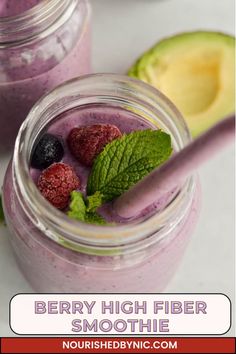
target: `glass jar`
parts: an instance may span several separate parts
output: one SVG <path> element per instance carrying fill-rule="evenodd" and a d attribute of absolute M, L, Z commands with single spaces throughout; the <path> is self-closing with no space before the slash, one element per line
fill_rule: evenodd
<path fill-rule="evenodd" d="M 3 201 L 6 220 L 11 232 L 11 240 L 20 269 L 36 291 L 45 292 L 76 292 L 80 293 L 111 292 L 147 292 L 162 291 L 174 273 L 183 254 L 197 220 L 199 208 L 199 186 L 195 175 L 185 181 L 178 192 L 163 210 L 155 213 L 144 220 L 126 224 L 118 224 L 114 226 L 101 226 L 86 224 L 69 218 L 49 204 L 41 195 L 30 176 L 29 166 L 32 149 L 37 138 L 42 131 L 64 113 L 82 107 L 110 107 L 134 113 L 143 119 L 171 134 L 173 147 L 177 152 L 190 142 L 189 132 L 181 115 L 167 98 L 155 89 L 145 83 L 123 76 L 103 74 L 85 76 L 62 85 L 38 101 L 31 111 L 20 129 L 16 142 L 13 160 L 8 167 L 3 188 Z"/>
<path fill-rule="evenodd" d="M 1 125 L 0 134 L 1 150 L 8 148 L 12 145 L 21 124 L 26 117 L 35 102 L 45 93 L 65 81 L 90 72 L 90 8 L 87 0 L 42 0 L 38 5 L 14 17 L 0 17 L 0 119 Z"/>

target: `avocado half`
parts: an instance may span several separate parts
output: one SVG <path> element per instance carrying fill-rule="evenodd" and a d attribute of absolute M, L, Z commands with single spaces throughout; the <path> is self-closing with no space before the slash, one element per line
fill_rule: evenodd
<path fill-rule="evenodd" d="M 235 92 L 234 84 L 235 72 L 234 60 L 235 54 L 235 38 L 226 34 L 214 32 L 205 32 L 201 31 L 197 32 L 184 33 L 162 40 L 138 59 L 128 72 L 129 76 L 137 78 L 150 84 L 162 91 L 170 100 L 174 102 L 185 118 L 193 136 L 196 136 L 224 117 L 234 112 Z"/>

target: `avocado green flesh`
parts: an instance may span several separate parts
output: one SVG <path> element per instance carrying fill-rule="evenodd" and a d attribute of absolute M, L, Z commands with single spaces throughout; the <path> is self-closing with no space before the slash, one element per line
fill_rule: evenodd
<path fill-rule="evenodd" d="M 147 52 L 141 57 L 129 71 L 128 75 L 142 80 L 154 86 L 164 93 L 170 100 L 174 102 L 183 115 L 188 124 L 193 136 L 197 136 L 218 121 L 234 111 L 234 99 L 235 95 L 234 82 L 234 75 L 235 38 L 225 34 L 213 32 L 193 32 L 191 33 L 185 33 L 165 39 Z"/>

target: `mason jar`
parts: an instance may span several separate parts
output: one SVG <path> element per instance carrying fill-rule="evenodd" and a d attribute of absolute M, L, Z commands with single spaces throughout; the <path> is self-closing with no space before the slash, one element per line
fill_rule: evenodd
<path fill-rule="evenodd" d="M 176 270 L 191 236 L 199 214 L 200 198 L 199 184 L 195 174 L 185 180 L 162 210 L 155 211 L 146 218 L 132 222 L 104 226 L 88 224 L 71 219 L 65 214 L 55 208 L 43 198 L 32 179 L 30 172 L 30 161 L 33 147 L 38 138 L 48 127 L 56 123 L 63 114 L 66 120 L 67 112 L 76 112 L 87 107 L 91 111 L 96 110 L 99 105 L 100 110 L 116 109 L 138 117 L 155 128 L 160 128 L 171 135 L 173 148 L 176 152 L 190 142 L 190 133 L 181 115 L 170 101 L 160 92 L 143 82 L 123 76 L 104 74 L 84 76 L 61 85 L 36 103 L 21 127 L 15 145 L 14 155 L 6 173 L 3 190 L 3 202 L 6 221 L 11 233 L 11 241 L 19 267 L 35 291 L 43 292 L 75 292 L 79 293 L 114 292 L 159 292 L 164 289 Z"/>
<path fill-rule="evenodd" d="M 90 58 L 90 8 L 87 0 L 42 0 L 35 6 L 20 14 L 10 17 L 0 17 L 0 121 L 1 125 L 0 134 L 0 146 L 1 150 L 12 146 L 20 125 L 26 117 L 33 105 L 41 96 L 61 83 L 68 80 L 91 71 Z"/>

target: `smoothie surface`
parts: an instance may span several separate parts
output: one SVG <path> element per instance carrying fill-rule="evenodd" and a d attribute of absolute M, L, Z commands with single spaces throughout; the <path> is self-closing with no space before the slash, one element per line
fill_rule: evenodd
<path fill-rule="evenodd" d="M 154 130 L 159 129 L 154 124 L 130 111 L 126 111 L 125 109 L 119 109 L 112 107 L 102 107 L 97 106 L 92 108 L 82 108 L 78 110 L 72 110 L 65 113 L 60 117 L 59 117 L 50 125 L 44 131 L 60 139 L 63 143 L 64 149 L 64 155 L 61 162 L 71 167 L 79 178 L 80 184 L 78 190 L 86 196 L 88 178 L 91 172 L 92 166 L 86 166 L 75 158 L 68 147 L 67 138 L 73 128 L 86 127 L 96 124 L 109 124 L 117 127 L 122 134 L 128 134 L 135 131 L 145 130 L 149 129 Z M 99 213 L 108 223 L 140 222 L 144 219 L 163 209 L 170 201 L 173 197 L 176 191 L 171 191 L 170 193 L 166 193 L 162 199 L 157 197 L 157 201 L 144 210 L 132 220 L 124 220 L 114 214 L 112 202 L 106 203 L 98 209 Z M 32 168 L 31 166 L 30 173 L 36 185 L 37 185 L 42 173 L 41 169 Z M 67 213 L 67 209 L 63 211 Z"/>

